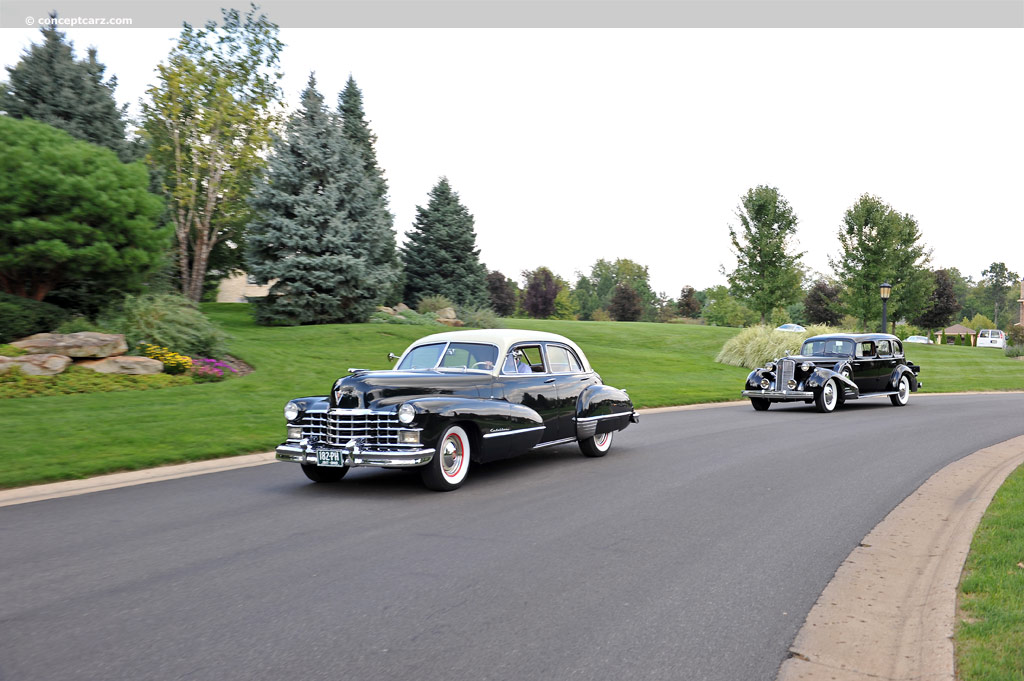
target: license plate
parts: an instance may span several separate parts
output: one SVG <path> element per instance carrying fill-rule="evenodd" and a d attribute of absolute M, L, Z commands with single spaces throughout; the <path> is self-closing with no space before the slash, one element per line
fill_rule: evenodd
<path fill-rule="evenodd" d="M 341 467 L 345 466 L 344 459 L 344 452 L 336 450 L 316 450 L 317 460 L 318 466 Z"/>

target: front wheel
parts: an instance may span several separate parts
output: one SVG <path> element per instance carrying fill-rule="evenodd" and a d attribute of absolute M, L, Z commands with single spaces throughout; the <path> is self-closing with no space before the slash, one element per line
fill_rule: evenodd
<path fill-rule="evenodd" d="M 761 398 L 752 397 L 750 400 L 753 408 L 757 411 L 767 411 L 771 404 L 770 400 L 766 398 Z"/>
<path fill-rule="evenodd" d="M 311 464 L 309 465 L 301 464 L 302 470 L 306 477 L 315 482 L 320 483 L 330 483 L 340 481 L 349 471 L 349 467 L 323 467 Z"/>
<path fill-rule="evenodd" d="M 421 478 L 424 485 L 431 490 L 440 491 L 450 491 L 458 488 L 466 478 L 470 463 L 471 448 L 469 438 L 465 430 L 459 426 L 450 426 L 440 437 L 438 446 L 432 460 L 421 469 Z"/>
<path fill-rule="evenodd" d="M 579 444 L 581 450 L 585 456 L 595 458 L 604 456 L 608 452 L 611 447 L 613 439 L 613 433 L 609 432 L 596 435 L 590 438 L 580 441 Z"/>
<path fill-rule="evenodd" d="M 890 401 L 895 406 L 904 406 L 909 402 L 910 390 L 910 385 L 908 377 L 905 374 L 901 376 L 897 386 L 897 394 L 893 395 L 890 395 Z"/>
<path fill-rule="evenodd" d="M 838 402 L 838 389 L 836 381 L 830 378 L 816 395 L 814 400 L 817 410 L 822 413 L 830 413 L 834 411 Z"/>

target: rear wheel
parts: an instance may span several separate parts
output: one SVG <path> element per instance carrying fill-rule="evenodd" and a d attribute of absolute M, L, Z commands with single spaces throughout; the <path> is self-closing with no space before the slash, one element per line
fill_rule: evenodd
<path fill-rule="evenodd" d="M 604 456 L 610 450 L 613 439 L 613 433 L 609 432 L 596 435 L 579 442 L 580 448 L 585 456 L 595 458 Z"/>
<path fill-rule="evenodd" d="M 465 430 L 459 426 L 451 426 L 440 437 L 437 449 L 431 461 L 421 468 L 421 478 L 425 486 L 436 491 L 450 491 L 458 488 L 462 484 L 466 477 L 470 463 L 471 447 L 469 438 Z"/>
<path fill-rule="evenodd" d="M 895 406 L 904 406 L 909 402 L 910 390 L 910 383 L 908 378 L 905 374 L 901 376 L 897 386 L 897 394 L 893 395 L 890 395 L 890 401 Z"/>
<path fill-rule="evenodd" d="M 310 465 L 302 464 L 301 468 L 306 477 L 315 482 L 322 483 L 330 483 L 340 481 L 349 471 L 349 467 L 323 467 L 311 464 Z"/>
<path fill-rule="evenodd" d="M 815 404 L 818 411 L 824 413 L 832 413 L 838 404 L 838 397 L 839 391 L 835 379 L 830 378 L 815 396 Z"/>
<path fill-rule="evenodd" d="M 750 400 L 753 408 L 757 411 L 767 411 L 769 408 L 771 403 L 769 399 L 765 398 L 761 398 L 751 397 Z"/>

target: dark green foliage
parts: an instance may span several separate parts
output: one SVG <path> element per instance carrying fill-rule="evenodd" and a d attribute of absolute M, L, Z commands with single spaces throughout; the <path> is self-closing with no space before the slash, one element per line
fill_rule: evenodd
<path fill-rule="evenodd" d="M 541 319 L 553 317 L 556 311 L 556 298 L 563 286 L 549 269 L 545 267 L 540 267 L 533 271 L 526 271 L 522 273 L 526 283 L 523 298 L 523 308 L 530 317 Z"/>
<path fill-rule="evenodd" d="M 45 333 L 55 331 L 67 317 L 67 313 L 63 309 L 51 304 L 0 292 L 0 343 L 5 343 L 38 333 Z"/>
<path fill-rule="evenodd" d="M 370 128 L 364 114 L 362 94 L 351 74 L 345 87 L 339 96 L 339 111 L 342 122 L 342 133 L 362 157 L 363 168 L 365 173 L 374 187 L 373 191 L 379 199 L 385 200 L 387 195 L 387 184 L 382 169 L 378 166 L 374 146 L 377 138 Z"/>
<path fill-rule="evenodd" d="M 733 293 L 761 316 L 762 324 L 775 307 L 783 307 L 800 299 L 802 292 L 800 287 L 803 275 L 800 263 L 803 253 L 790 253 L 790 243 L 796 233 L 797 217 L 788 203 L 779 193 L 777 188 L 762 185 L 749 190 L 742 198 L 736 213 L 741 225 L 740 232 L 729 225 L 729 234 L 737 261 L 736 269 L 727 275 Z"/>
<path fill-rule="evenodd" d="M 860 320 L 863 329 L 878 330 L 882 306 L 879 290 L 880 283 L 886 282 L 892 285 L 891 297 L 888 303 L 888 313 L 891 320 L 917 317 L 926 304 L 935 280 L 926 268 L 931 252 L 924 247 L 916 220 L 910 214 L 900 214 L 878 198 L 864 194 L 845 214 L 839 234 L 841 251 L 837 259 L 830 259 L 830 263 L 844 289 L 843 300 L 847 312 Z"/>
<path fill-rule="evenodd" d="M 73 45 L 66 41 L 66 35 L 51 25 L 41 27 L 42 43 L 32 45 L 14 67 L 7 67 L 10 82 L 0 91 L 0 109 L 15 118 L 30 118 L 66 131 L 76 138 L 103 146 L 114 151 L 123 162 L 140 159 L 139 148 L 125 141 L 125 107 L 118 107 L 114 95 L 116 77 L 103 81 L 105 66 L 97 61 L 95 49 L 90 48 L 86 60 L 75 60 Z"/>
<path fill-rule="evenodd" d="M 255 188 L 251 201 L 254 216 L 247 233 L 248 272 L 259 284 L 274 281 L 268 296 L 258 302 L 254 310 L 258 323 L 268 325 L 288 325 L 366 321 L 391 288 L 396 276 L 394 265 L 394 234 L 391 227 L 391 217 L 377 193 L 377 185 L 364 171 L 362 157 L 342 133 L 339 116 L 327 110 L 311 76 L 302 98 L 302 108 L 288 119 L 284 137 L 275 140 L 264 180 Z"/>
<path fill-rule="evenodd" d="M 691 286 L 687 285 L 682 288 L 677 304 L 678 312 L 680 316 L 694 318 L 700 315 L 702 305 L 697 298 L 695 289 Z"/>
<path fill-rule="evenodd" d="M 758 321 L 758 314 L 746 306 L 731 294 L 728 288 L 724 286 L 716 286 L 705 291 L 706 300 L 702 312 L 703 319 L 710 325 L 718 326 L 741 327 L 750 326 Z"/>
<path fill-rule="evenodd" d="M 841 301 L 840 303 L 841 285 L 820 278 L 811 287 L 805 296 L 803 304 L 806 320 L 813 324 L 827 324 L 831 326 L 838 326 L 842 318 Z"/>
<path fill-rule="evenodd" d="M 71 137 L 68 133 L 37 121 L 0 116 L 0 215 L 0 288 L 8 293 L 41 300 L 62 283 L 87 280 L 109 289 L 131 290 L 138 287 L 145 276 L 160 263 L 169 244 L 170 231 L 155 224 L 163 209 L 161 200 L 147 191 L 149 176 L 141 163 L 123 164 L 112 151 Z"/>
<path fill-rule="evenodd" d="M 961 309 L 959 305 L 954 287 L 954 281 L 949 271 L 941 269 L 933 272 L 934 284 L 932 292 L 926 302 L 921 314 L 913 318 L 913 322 L 918 326 L 929 329 L 947 327 Z"/>
<path fill-rule="evenodd" d="M 1009 270 L 1004 262 L 995 262 L 982 272 L 982 283 L 985 288 L 986 297 L 993 307 L 993 318 L 996 324 L 1000 323 L 999 313 L 1000 305 L 1004 303 L 1013 284 L 1017 282 L 1019 275 Z"/>
<path fill-rule="evenodd" d="M 601 309 L 606 311 L 609 307 L 617 284 L 623 284 L 633 289 L 640 298 L 642 311 L 641 318 L 645 321 L 655 321 L 658 317 L 658 297 L 650 287 L 648 268 L 629 259 L 616 259 L 613 263 L 601 258 L 593 265 L 589 276 L 580 275 L 573 296 L 577 305 L 580 319 L 591 320 L 595 311 Z"/>
<path fill-rule="evenodd" d="M 623 283 L 616 285 L 607 311 L 615 321 L 639 321 L 643 311 L 639 294 L 631 287 Z"/>
<path fill-rule="evenodd" d="M 491 271 L 487 276 L 486 281 L 491 307 L 498 316 L 509 317 L 515 314 L 519 295 L 518 285 L 499 271 Z"/>
<path fill-rule="evenodd" d="M 486 270 L 479 260 L 473 217 L 460 202 L 458 194 L 453 191 L 447 179 L 443 177 L 429 194 L 429 201 L 426 207 L 417 206 L 417 215 L 412 229 L 407 234 L 407 240 L 402 249 L 406 281 L 404 298 L 408 304 L 414 304 L 424 295 L 437 294 L 446 296 L 459 305 L 478 305 L 489 303 L 486 281 Z"/>

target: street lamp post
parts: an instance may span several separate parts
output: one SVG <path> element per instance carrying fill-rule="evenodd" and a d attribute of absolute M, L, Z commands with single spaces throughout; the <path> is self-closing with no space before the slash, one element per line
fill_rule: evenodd
<path fill-rule="evenodd" d="M 887 302 L 891 294 L 892 286 L 888 283 L 882 283 L 880 286 L 880 298 L 881 296 L 883 306 L 882 311 L 882 333 L 887 333 Z"/>

